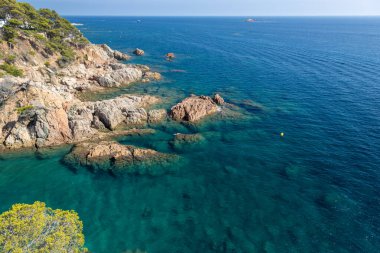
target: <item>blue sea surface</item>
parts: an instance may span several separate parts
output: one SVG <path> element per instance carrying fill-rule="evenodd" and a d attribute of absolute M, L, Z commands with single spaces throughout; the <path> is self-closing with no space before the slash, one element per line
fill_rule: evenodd
<path fill-rule="evenodd" d="M 101 94 L 87 94 L 92 99 L 107 98 L 124 93 L 151 94 L 165 98 L 163 107 L 167 109 L 190 94 L 211 95 L 218 92 L 230 103 L 239 107 L 234 115 L 216 115 L 196 125 L 186 125 L 173 122 L 154 126 L 156 133 L 152 135 L 120 138 L 120 142 L 180 155 L 182 159 L 175 172 L 158 176 L 128 175 L 117 177 L 85 170 L 72 171 L 61 163 L 62 157 L 69 151 L 70 146 L 43 153 L 3 154 L 0 158 L 0 212 L 7 210 L 14 203 L 32 203 L 38 200 L 53 208 L 76 210 L 83 221 L 87 247 L 94 253 L 119 253 L 138 249 L 151 253 L 177 252 L 182 253 L 206 252 L 253 253 L 306 252 L 341 253 L 355 252 L 376 253 L 380 248 L 380 18 L 295 18 L 261 17 L 254 23 L 244 22 L 244 18 L 68 17 L 70 21 L 84 24 L 78 27 L 93 43 L 106 43 L 115 49 L 130 53 L 136 48 L 142 48 L 147 53 L 142 57 L 134 57 L 130 62 L 145 64 L 162 73 L 163 80 L 155 83 L 137 84 Z M 172 146 L 171 142 L 176 132 L 202 134 L 206 141 L 194 145 Z M 167 52 L 174 52 L 177 58 L 171 62 L 164 60 Z"/>

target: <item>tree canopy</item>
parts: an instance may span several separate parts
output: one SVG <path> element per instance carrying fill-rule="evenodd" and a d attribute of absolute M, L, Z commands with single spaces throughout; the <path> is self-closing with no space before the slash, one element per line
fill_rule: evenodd
<path fill-rule="evenodd" d="M 51 252 L 60 253 L 77 253 L 88 252 L 84 245 L 84 235 L 82 234 L 83 226 L 77 213 L 73 211 L 66 211 L 58 209 L 54 210 L 50 208 L 46 207 L 45 203 L 39 202 L 32 204 L 14 204 L 10 210 L 5 212 L 0 215 L 0 252 L 17 253 L 27 252 L 30 253 L 47 253 Z"/>
<path fill-rule="evenodd" d="M 11 43 L 14 43 L 16 39 L 21 33 L 26 36 L 32 36 L 46 44 L 50 51 L 52 52 L 56 51 L 61 53 L 63 57 L 70 59 L 74 57 L 72 50 L 72 47 L 80 47 L 85 45 L 89 42 L 76 27 L 72 25 L 69 21 L 59 16 L 58 13 L 53 10 L 47 9 L 41 9 L 37 10 L 31 5 L 27 3 L 18 2 L 15 0 L 1 0 L 0 5 L 0 18 L 6 21 L 5 25 L 2 29 L 2 35 L 3 39 Z"/>

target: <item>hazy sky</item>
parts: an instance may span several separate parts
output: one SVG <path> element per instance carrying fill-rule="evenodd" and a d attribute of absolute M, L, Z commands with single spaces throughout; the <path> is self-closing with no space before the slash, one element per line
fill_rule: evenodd
<path fill-rule="evenodd" d="M 380 15 L 380 0 L 22 0 L 32 4 L 37 7 L 47 7 L 57 10 L 60 14 L 67 15 L 125 15 L 140 16 L 144 15 L 153 16 L 180 16 L 184 15 L 191 16 L 209 15 L 214 16 L 263 16 L 283 15 L 287 16 L 302 15 Z"/>

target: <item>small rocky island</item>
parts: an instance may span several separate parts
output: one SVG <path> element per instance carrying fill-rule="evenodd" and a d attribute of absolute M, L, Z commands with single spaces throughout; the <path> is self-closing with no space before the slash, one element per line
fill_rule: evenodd
<path fill-rule="evenodd" d="M 7 12 L 4 16 L 3 25 L 0 30 L 0 150 L 16 150 L 22 148 L 40 148 L 68 144 L 76 144 L 66 161 L 73 161 L 90 167 L 99 166 L 99 158 L 125 165 L 135 164 L 144 158 L 153 161 L 167 160 L 169 156 L 152 150 L 145 150 L 110 142 L 102 142 L 96 145 L 90 141 L 99 140 L 126 133 L 121 129 L 132 129 L 136 132 L 143 131 L 148 124 L 159 123 L 169 116 L 177 121 L 196 122 L 219 111 L 224 101 L 218 94 L 213 97 L 192 95 L 171 108 L 169 115 L 165 108 L 158 108 L 161 98 L 149 95 L 125 94 L 112 99 L 97 101 L 82 101 L 79 96 L 86 92 L 95 92 L 117 87 L 127 86 L 133 83 L 156 81 L 162 79 L 160 74 L 143 65 L 124 63 L 132 58 L 128 54 L 112 49 L 108 46 L 91 44 L 76 27 L 53 11 L 45 9 L 37 10 L 27 4 L 19 4 L 15 0 L 5 4 L 6 8 L 0 4 L 0 10 L 6 11 L 10 5 L 18 11 Z M 145 53 L 137 48 L 134 53 L 139 56 Z M 168 58 L 173 59 L 175 54 L 168 54 Z M 91 159 L 87 158 L 91 152 Z M 102 154 L 96 157 L 95 153 Z"/>

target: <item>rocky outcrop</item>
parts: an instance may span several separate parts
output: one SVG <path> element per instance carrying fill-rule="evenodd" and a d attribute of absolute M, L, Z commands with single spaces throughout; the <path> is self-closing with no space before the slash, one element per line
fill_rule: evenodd
<path fill-rule="evenodd" d="M 148 115 L 145 108 L 158 102 L 160 99 L 150 96 L 124 95 L 113 99 L 91 102 L 82 102 L 74 97 L 71 93 L 60 89 L 46 88 L 44 84 L 32 82 L 25 79 L 10 78 L 11 88 L 0 84 L 1 90 L 5 90 L 0 109 L 0 146 L 10 149 L 30 147 L 43 147 L 76 142 L 93 138 L 100 135 L 102 131 L 114 131 L 120 124 L 129 127 L 133 127 L 137 125 L 145 125 L 148 121 Z"/>
<path fill-rule="evenodd" d="M 136 55 L 139 56 L 143 56 L 145 54 L 144 50 L 137 48 L 132 52 Z"/>
<path fill-rule="evenodd" d="M 176 57 L 174 53 L 167 53 L 166 55 L 166 59 L 170 61 L 171 60 L 175 59 L 175 57 Z"/>
<path fill-rule="evenodd" d="M 221 105 L 223 105 L 225 102 L 223 98 L 218 94 L 215 94 L 213 98 L 213 100 L 216 104 Z"/>
<path fill-rule="evenodd" d="M 71 151 L 64 159 L 65 163 L 76 168 L 83 166 L 87 167 L 95 171 L 103 171 L 110 172 L 114 174 L 132 173 L 137 174 L 150 174 L 152 175 L 157 174 L 158 170 L 153 166 L 164 166 L 173 161 L 177 156 L 162 153 L 149 149 L 138 148 L 133 146 L 123 145 L 113 141 L 103 141 L 98 143 L 81 143 L 75 146 Z"/>
<path fill-rule="evenodd" d="M 123 61 L 129 60 L 131 57 L 128 55 L 119 51 L 115 50 L 114 53 L 114 57 L 116 60 Z"/>
<path fill-rule="evenodd" d="M 75 49 L 76 59 L 70 62 L 66 62 L 62 65 L 59 61 L 60 57 L 58 54 L 46 55 L 44 48 L 39 46 L 38 42 L 28 37 L 22 37 L 14 46 L 11 51 L 5 43 L 0 43 L 0 51 L 10 55 L 17 55 L 13 64 L 24 72 L 24 77 L 30 81 L 43 83 L 47 86 L 54 86 L 71 92 L 75 92 L 89 90 L 96 90 L 111 87 L 117 87 L 130 84 L 134 82 L 147 82 L 151 80 L 159 80 L 161 77 L 159 73 L 152 72 L 148 66 L 131 64 L 122 64 L 117 60 L 129 60 L 129 56 L 119 51 L 113 50 L 108 45 L 96 45 L 90 44 L 82 48 Z M 29 56 L 33 51 L 33 57 Z M 2 63 L 2 59 L 0 59 L 0 64 Z"/>
<path fill-rule="evenodd" d="M 117 60 L 127 60 L 129 56 L 121 52 L 111 49 L 108 45 L 87 45 L 81 48 L 73 48 L 76 56 L 71 62 L 67 62 L 63 65 L 57 62 L 61 56 L 53 52 L 48 53 L 38 40 L 21 35 L 19 39 L 15 42 L 11 50 L 4 42 L 0 42 L 0 49 L 4 55 L 16 55 L 13 64 L 23 71 L 24 77 L 0 76 L 0 149 L 4 148 L 11 149 L 37 147 L 37 148 L 77 142 L 104 136 L 120 126 L 133 127 L 147 124 L 149 116 L 146 110 L 149 106 L 158 102 L 157 98 L 150 96 L 125 95 L 112 99 L 93 102 L 82 102 L 76 97 L 76 93 L 90 90 L 94 91 L 111 87 L 117 87 L 135 82 L 146 82 L 160 79 L 162 75 L 151 71 L 147 65 L 123 64 Z M 150 117 L 154 120 L 159 120 L 156 113 Z M 4 62 L 5 57 L 0 59 L 0 64 Z M 33 57 L 29 56 L 33 53 Z"/>
<path fill-rule="evenodd" d="M 171 108 L 171 116 L 174 120 L 181 121 L 185 121 L 194 122 L 200 120 L 206 116 L 211 115 L 217 112 L 219 108 L 217 104 L 215 103 L 213 99 L 207 96 L 196 96 L 194 95 L 185 99 L 181 102 Z"/>

